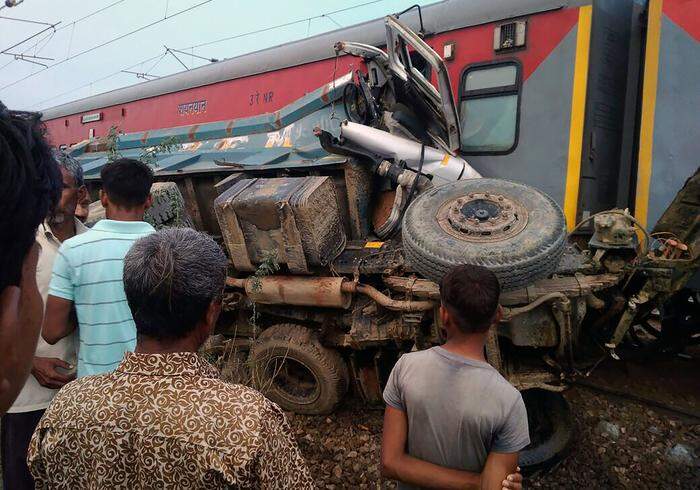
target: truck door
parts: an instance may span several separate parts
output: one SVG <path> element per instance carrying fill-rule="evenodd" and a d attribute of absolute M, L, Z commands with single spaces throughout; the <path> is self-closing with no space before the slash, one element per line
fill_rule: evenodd
<path fill-rule="evenodd" d="M 454 154 L 460 149 L 460 128 L 449 76 L 445 63 L 439 55 L 415 33 L 393 17 L 386 17 L 387 51 L 389 61 L 389 68 L 393 76 L 398 99 L 408 102 L 409 107 L 416 110 L 418 118 L 425 122 L 427 132 L 437 145 Z M 437 90 L 424 75 L 427 67 L 436 74 L 438 85 Z"/>

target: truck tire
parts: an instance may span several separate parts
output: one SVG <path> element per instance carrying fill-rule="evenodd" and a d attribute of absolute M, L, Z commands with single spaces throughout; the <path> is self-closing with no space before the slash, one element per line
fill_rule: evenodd
<path fill-rule="evenodd" d="M 248 363 L 248 353 L 235 348 L 228 355 L 221 371 L 221 378 L 230 383 L 236 384 L 251 385 L 251 375 Z"/>
<path fill-rule="evenodd" d="M 176 183 L 174 182 L 157 182 L 152 185 L 151 191 L 152 199 L 152 206 L 145 212 L 144 220 L 150 223 L 154 228 L 159 229 L 174 227 L 193 227 L 192 222 L 187 212 L 184 199 Z"/>
<path fill-rule="evenodd" d="M 159 230 L 160 229 L 172 227 L 189 227 L 194 228 L 192 221 L 187 212 L 184 199 L 176 183 L 172 182 L 156 182 L 151 186 L 152 203 L 151 207 L 147 209 L 144 216 L 144 220 Z M 105 217 L 105 210 L 99 200 L 90 204 L 88 216 L 85 224 L 90 227 Z"/>
<path fill-rule="evenodd" d="M 536 471 L 547 468 L 562 459 L 568 449 L 573 436 L 574 425 L 569 406 L 562 394 L 540 389 L 530 389 L 521 393 L 527 410 L 531 443 L 519 452 L 519 464 L 524 475 L 531 474 Z"/>
<path fill-rule="evenodd" d="M 412 202 L 405 213 L 402 224 L 402 234 L 405 257 L 414 270 L 432 281 L 439 282 L 447 271 L 456 265 L 469 264 L 481 265 L 493 271 L 499 279 L 502 289 L 509 290 L 524 287 L 539 279 L 546 277 L 555 271 L 563 252 L 566 240 L 566 229 L 564 215 L 558 204 L 545 194 L 527 185 L 504 180 L 484 178 L 461 180 L 427 190 Z"/>
<path fill-rule="evenodd" d="M 251 370 L 253 385 L 270 399 L 286 410 L 302 414 L 325 414 L 333 411 L 347 391 L 349 382 L 349 377 L 346 363 L 337 351 L 323 346 L 320 342 L 315 332 L 308 328 L 292 324 L 277 324 L 263 331 L 251 348 L 249 363 Z"/>

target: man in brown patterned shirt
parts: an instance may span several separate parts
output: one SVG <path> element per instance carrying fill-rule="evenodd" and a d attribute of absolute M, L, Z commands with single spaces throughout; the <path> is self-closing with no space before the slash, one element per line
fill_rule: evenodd
<path fill-rule="evenodd" d="M 114 373 L 84 377 L 65 386 L 53 400 L 32 437 L 28 459 L 29 466 L 39 488 L 312 488 L 312 482 L 281 409 L 253 389 L 220 381 L 217 370 L 195 353 L 211 332 L 219 315 L 227 260 L 216 243 L 204 235 L 190 229 L 169 229 L 142 238 L 135 243 L 124 259 L 124 288 L 138 333 L 136 352 L 127 354 Z"/>

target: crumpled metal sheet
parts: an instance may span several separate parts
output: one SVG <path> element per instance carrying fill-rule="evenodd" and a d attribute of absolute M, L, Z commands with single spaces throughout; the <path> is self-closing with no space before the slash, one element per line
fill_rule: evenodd
<path fill-rule="evenodd" d="M 122 157 L 138 158 L 146 151 L 151 151 L 158 145 L 176 138 L 175 151 L 156 155 L 155 175 L 182 174 L 245 169 L 266 168 L 290 168 L 337 164 L 345 162 L 347 158 L 329 154 L 323 150 L 313 132 L 316 126 L 339 136 L 339 123 L 348 117 L 341 99 L 345 87 L 352 82 L 352 74 L 349 73 L 327 84 L 275 112 L 252 117 L 204 124 L 125 134 L 119 136 L 116 143 L 116 149 Z M 71 149 L 70 154 L 82 163 L 86 179 L 90 180 L 98 178 L 100 170 L 109 161 L 102 140 L 97 139 Z"/>

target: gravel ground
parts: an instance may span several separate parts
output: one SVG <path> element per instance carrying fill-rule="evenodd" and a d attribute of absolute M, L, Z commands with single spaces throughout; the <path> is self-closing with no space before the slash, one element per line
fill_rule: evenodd
<path fill-rule="evenodd" d="M 552 468 L 526 479 L 524 488 L 633 488 L 637 489 L 700 488 L 700 418 L 679 417 L 676 413 L 576 386 L 564 394 L 571 406 L 576 426 L 575 439 L 566 457 Z M 379 471 L 382 419 L 382 410 L 365 408 L 356 401 L 349 400 L 330 416 L 307 416 L 287 414 L 295 436 L 319 488 L 331 490 L 349 488 L 372 489 L 395 488 L 395 482 L 382 480 Z M 681 361 L 641 365 L 624 365 L 603 366 L 589 381 L 597 385 L 632 392 L 639 396 L 661 400 L 668 405 L 697 413 L 700 409 L 700 356 L 692 361 Z M 695 458 L 691 461 L 678 461 L 668 454 L 685 455 L 684 448 Z"/>
<path fill-rule="evenodd" d="M 535 488 L 555 488 L 573 486 L 583 488 L 696 488 L 700 481 L 700 469 L 695 460 L 692 464 L 672 463 L 667 455 L 669 450 L 680 443 L 700 454 L 700 426 L 697 421 L 681 420 L 639 404 L 606 396 L 584 389 L 575 389 L 566 394 L 573 409 L 577 432 L 569 454 L 560 464 L 546 473 L 533 476 L 529 486 Z"/>
<path fill-rule="evenodd" d="M 571 405 L 576 427 L 575 439 L 567 456 L 548 471 L 533 475 L 526 480 L 526 488 L 700 488 L 700 467 L 697 456 L 693 461 L 675 462 L 668 452 L 684 454 L 686 448 L 700 456 L 700 419 L 679 418 L 678 414 L 577 386 L 564 394 Z M 381 439 L 382 411 L 364 408 L 356 402 L 349 402 L 330 416 L 312 416 L 288 415 L 301 450 L 320 489 L 361 488 L 394 488 L 394 483 L 381 480 L 379 472 L 379 459 Z M 683 383 L 683 392 L 661 393 L 657 384 L 653 397 L 677 406 L 676 399 L 682 399 L 686 408 L 697 411 L 700 406 L 700 389 L 697 365 L 681 364 L 678 368 L 681 377 L 690 383 Z M 603 370 L 601 374 L 591 380 L 599 385 L 609 385 L 607 378 L 619 381 L 620 371 Z M 661 376 L 653 367 L 649 367 L 650 376 Z M 679 383 L 670 383 L 674 390 L 679 390 Z M 670 376 L 667 369 L 662 376 Z M 686 376 L 690 368 L 691 376 Z"/>

